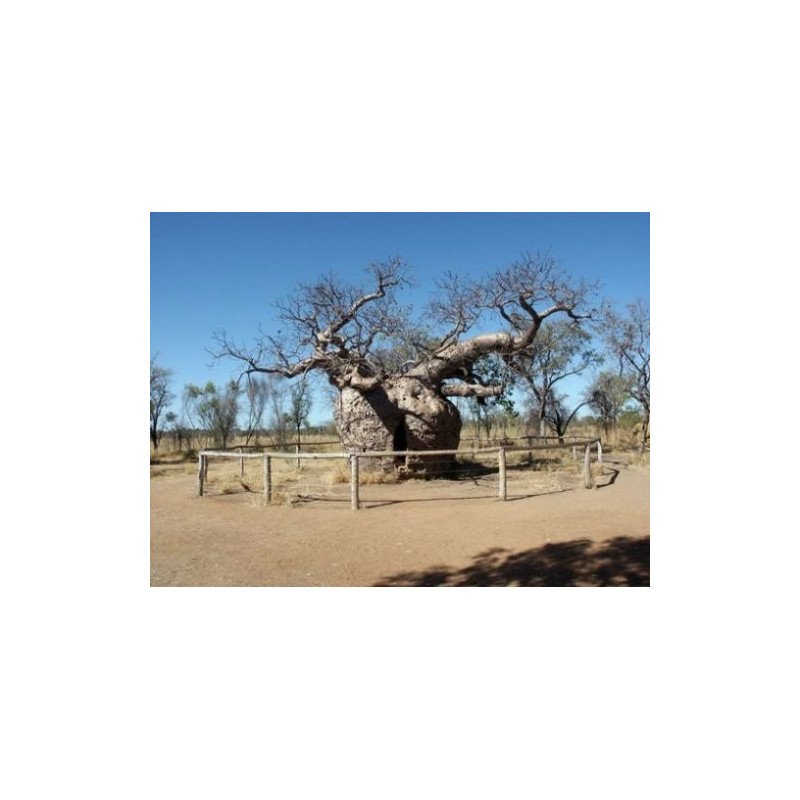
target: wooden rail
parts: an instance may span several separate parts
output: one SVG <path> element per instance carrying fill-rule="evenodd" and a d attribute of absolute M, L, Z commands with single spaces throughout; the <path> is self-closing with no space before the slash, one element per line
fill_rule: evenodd
<path fill-rule="evenodd" d="M 414 450 L 323 453 L 279 452 L 261 453 L 247 453 L 224 450 L 204 450 L 199 454 L 198 477 L 198 495 L 203 496 L 205 482 L 207 478 L 209 457 L 240 459 L 243 467 L 244 459 L 263 459 L 264 489 L 265 504 L 270 504 L 272 497 L 272 459 L 279 459 L 306 460 L 329 459 L 348 459 L 350 466 L 351 509 L 356 510 L 360 508 L 359 485 L 359 463 L 360 459 L 381 458 L 445 456 L 484 454 L 496 454 L 498 461 L 499 499 L 505 501 L 507 497 L 507 470 L 506 453 L 572 448 L 574 457 L 578 446 L 584 446 L 583 484 L 585 488 L 594 488 L 591 472 L 591 447 L 596 446 L 598 464 L 602 462 L 602 444 L 599 438 L 583 439 L 567 442 L 521 446 L 505 446 L 481 448 L 418 451 Z M 526 439 L 530 437 L 516 437 Z"/>

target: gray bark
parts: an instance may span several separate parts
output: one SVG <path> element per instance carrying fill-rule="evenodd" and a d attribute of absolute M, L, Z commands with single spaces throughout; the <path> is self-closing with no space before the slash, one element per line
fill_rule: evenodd
<path fill-rule="evenodd" d="M 278 306 L 286 332 L 261 338 L 253 348 L 239 347 L 221 331 L 214 335 L 221 347 L 215 355 L 235 358 L 245 366 L 244 373 L 279 374 L 291 379 L 315 371 L 323 372 L 339 392 L 334 414 L 344 448 L 351 451 L 457 450 L 461 426 L 460 414 L 447 396 L 490 397 L 502 394 L 503 385 L 483 386 L 473 372 L 474 363 L 491 352 L 507 357 L 531 345 L 544 319 L 555 314 L 565 314 L 576 321 L 589 315 L 577 311 L 593 287 L 583 282 L 574 285 L 548 254 L 524 254 L 521 260 L 478 281 L 466 281 L 451 273 L 439 287 L 442 293 L 429 306 L 428 317 L 415 333 L 406 309 L 396 303 L 395 291 L 410 284 L 405 263 L 400 257 L 367 267 L 372 279 L 372 291 L 347 283 L 330 274 L 313 285 L 302 285 Z M 455 458 L 412 456 L 363 461 L 384 469 L 400 466 L 415 472 L 441 473 Z M 498 313 L 509 330 L 463 338 L 486 309 Z M 384 342 L 396 342 L 408 349 L 412 359 L 399 365 L 386 356 Z M 425 331 L 431 327 L 440 331 L 429 336 Z"/>
<path fill-rule="evenodd" d="M 361 392 L 349 387 L 342 389 L 335 407 L 334 414 L 344 449 L 351 451 L 445 450 L 458 448 L 461 428 L 461 419 L 457 407 L 420 378 L 402 376 L 389 378 L 367 391 Z M 451 466 L 455 456 L 438 456 L 435 460 L 412 456 L 393 459 L 366 459 L 365 468 L 389 470 L 399 466 L 415 472 L 424 471 L 428 474 L 437 474 Z"/>

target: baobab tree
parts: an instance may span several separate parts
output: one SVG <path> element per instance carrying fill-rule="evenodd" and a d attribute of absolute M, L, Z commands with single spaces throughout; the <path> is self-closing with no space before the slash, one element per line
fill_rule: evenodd
<path fill-rule="evenodd" d="M 354 286 L 331 274 L 312 284 L 301 284 L 287 299 L 277 304 L 282 327 L 275 335 L 261 335 L 250 347 L 238 345 L 221 330 L 215 334 L 215 356 L 236 359 L 244 373 L 264 372 L 294 378 L 316 371 L 324 373 L 338 392 L 334 416 L 343 446 L 348 450 L 417 451 L 457 449 L 462 421 L 451 397 L 496 397 L 503 392 L 503 384 L 486 384 L 472 368 L 481 357 L 494 353 L 506 358 L 530 346 L 545 319 L 560 313 L 576 321 L 590 317 L 592 312 L 587 304 L 597 286 L 572 279 L 549 254 L 524 254 L 521 259 L 475 282 L 449 272 L 437 283 L 437 292 L 425 311 L 424 324 L 412 322 L 411 311 L 398 303 L 398 291 L 410 285 L 410 269 L 400 257 L 368 266 L 371 286 Z M 503 321 L 505 330 L 470 335 L 489 312 Z M 405 465 L 412 468 L 423 462 L 410 458 Z"/>

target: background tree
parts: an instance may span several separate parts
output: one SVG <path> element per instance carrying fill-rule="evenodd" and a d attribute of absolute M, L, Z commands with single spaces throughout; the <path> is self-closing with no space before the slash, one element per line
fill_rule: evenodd
<path fill-rule="evenodd" d="M 273 443 L 279 446 L 286 446 L 290 440 L 290 415 L 288 410 L 287 385 L 286 381 L 275 376 L 270 376 L 271 380 L 271 390 L 268 401 L 269 423 L 269 428 Z"/>
<path fill-rule="evenodd" d="M 502 394 L 503 385 L 481 385 L 472 367 L 482 357 L 492 353 L 508 356 L 527 348 L 536 337 L 544 320 L 559 313 L 578 321 L 591 315 L 587 302 L 595 286 L 570 278 L 549 254 L 524 255 L 520 260 L 477 281 L 468 281 L 453 273 L 446 273 L 437 285 L 437 293 L 425 312 L 425 325 L 412 322 L 410 309 L 400 307 L 396 292 L 410 284 L 408 266 L 399 258 L 370 266 L 371 288 L 354 286 L 332 275 L 298 289 L 278 306 L 283 328 L 274 335 L 262 336 L 249 348 L 234 343 L 223 331 L 216 333 L 216 356 L 236 359 L 245 373 L 264 372 L 292 378 L 314 371 L 322 372 L 339 392 L 334 414 L 342 444 L 352 450 L 406 450 L 457 449 L 462 420 L 450 397 L 492 397 Z M 488 312 L 504 323 L 505 330 L 468 336 Z M 403 363 L 385 358 L 387 351 L 395 355 L 401 345 L 409 356 Z M 439 461 L 440 468 L 447 469 L 446 459 Z"/>
<path fill-rule="evenodd" d="M 162 431 L 160 426 L 162 415 L 174 398 L 174 394 L 169 390 L 172 371 L 157 364 L 157 354 L 151 355 L 150 364 L 150 438 L 153 448 L 157 450 L 162 436 Z"/>
<path fill-rule="evenodd" d="M 167 426 L 167 430 L 171 433 L 173 432 L 178 422 L 178 416 L 175 412 L 171 411 L 166 413 L 164 420 Z"/>
<path fill-rule="evenodd" d="M 493 353 L 476 360 L 472 367 L 472 378 L 482 386 L 502 386 L 502 393 L 492 396 L 471 396 L 466 399 L 467 409 L 480 439 L 481 431 L 485 432 L 487 440 L 491 439 L 493 431 L 500 427 L 505 437 L 509 422 L 518 416 L 510 392 L 514 384 L 513 375 L 500 357 Z"/>
<path fill-rule="evenodd" d="M 310 387 L 307 379 L 303 378 L 292 385 L 289 391 L 289 420 L 295 432 L 296 439 L 296 443 L 299 447 L 302 428 L 307 427 L 310 415 L 312 405 Z"/>
<path fill-rule="evenodd" d="M 247 380 L 244 390 L 245 404 L 245 413 L 244 417 L 245 425 L 243 430 L 246 446 L 254 438 L 255 444 L 259 445 L 259 438 L 263 427 L 264 417 L 272 397 L 277 390 L 275 384 L 277 379 L 273 376 L 260 377 L 252 375 L 247 375 Z"/>
<path fill-rule="evenodd" d="M 548 424 L 560 438 L 577 410 L 570 412 L 565 407 L 566 396 L 556 394 L 556 387 L 567 378 L 581 374 L 589 367 L 600 363 L 602 357 L 592 346 L 590 333 L 572 320 L 554 319 L 542 326 L 538 335 L 529 346 L 507 357 L 507 363 L 532 396 L 538 423 L 538 435 L 543 438 L 547 433 Z"/>
<path fill-rule="evenodd" d="M 596 414 L 604 430 L 606 436 L 615 427 L 626 402 L 631 398 L 629 379 L 614 372 L 604 371 L 597 375 L 586 391 L 586 401 L 589 406 Z"/>
<path fill-rule="evenodd" d="M 559 439 L 563 443 L 567 428 L 576 416 L 578 411 L 588 405 L 588 401 L 584 400 L 576 405 L 568 404 L 566 395 L 551 390 L 548 396 L 544 411 L 546 425 Z M 541 409 L 534 397 L 534 406 L 530 409 L 527 422 L 529 429 L 534 428 L 539 432 L 541 420 Z"/>
<path fill-rule="evenodd" d="M 642 418 L 639 436 L 639 448 L 643 453 L 649 440 L 650 406 L 650 314 L 648 301 L 639 299 L 634 303 L 627 305 L 625 315 L 609 314 L 607 339 L 608 347 L 618 363 L 619 375 L 627 379 L 630 387 L 630 395 L 642 408 Z"/>
<path fill-rule="evenodd" d="M 203 389 L 190 383 L 186 385 L 184 393 L 185 406 L 190 419 L 199 421 L 203 432 L 211 436 L 216 447 L 226 448 L 229 440 L 236 430 L 241 390 L 236 381 L 230 381 L 223 390 L 219 391 L 213 382 L 208 382 Z"/>
<path fill-rule="evenodd" d="M 185 421 L 178 416 L 175 412 L 171 411 L 165 415 L 166 430 L 169 434 L 173 444 L 173 448 L 180 452 L 191 449 L 192 443 L 192 431 Z"/>

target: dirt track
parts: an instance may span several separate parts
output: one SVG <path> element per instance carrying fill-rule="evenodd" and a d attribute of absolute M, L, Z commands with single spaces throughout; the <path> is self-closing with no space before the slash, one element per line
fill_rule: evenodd
<path fill-rule="evenodd" d="M 312 503 L 297 507 L 263 506 L 257 494 L 226 494 L 197 498 L 195 477 L 184 470 L 161 470 L 151 480 L 151 586 L 368 586 L 503 585 L 548 586 L 649 585 L 649 470 L 609 461 L 596 489 L 568 488 L 501 502 L 485 489 L 452 500 L 436 486 L 409 502 L 398 502 L 406 486 L 370 486 L 367 507 L 354 513 L 346 502 Z"/>

